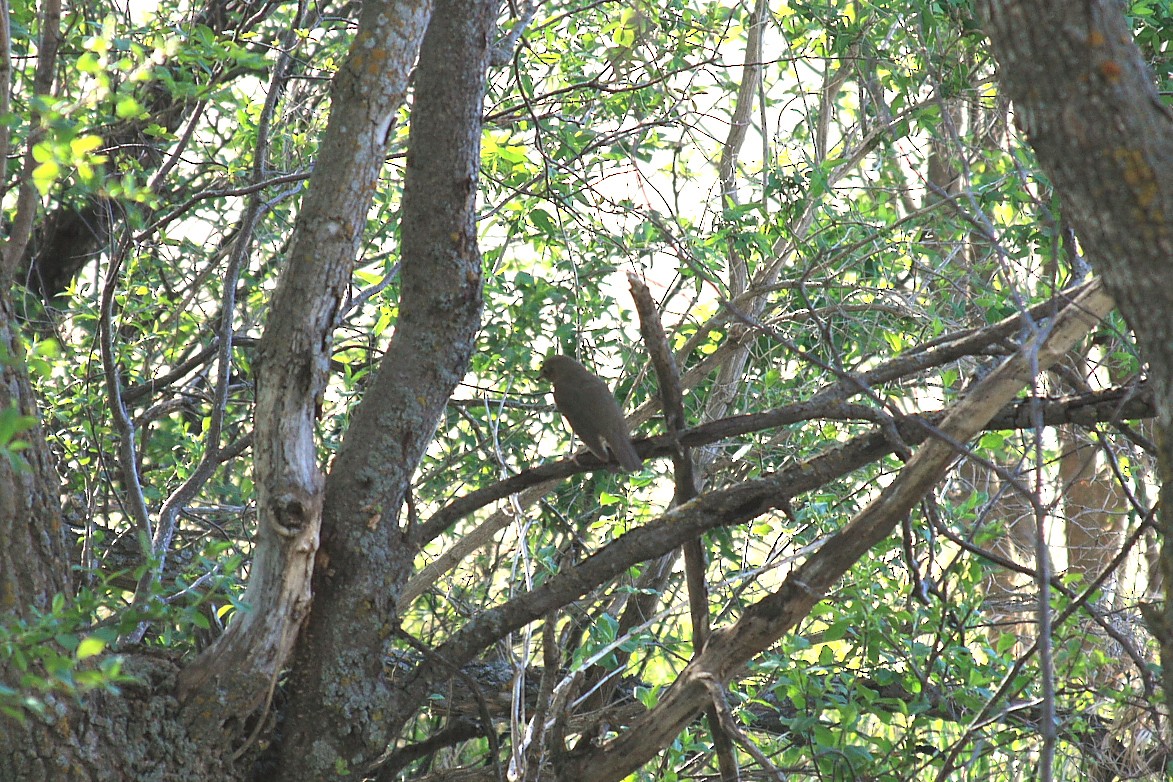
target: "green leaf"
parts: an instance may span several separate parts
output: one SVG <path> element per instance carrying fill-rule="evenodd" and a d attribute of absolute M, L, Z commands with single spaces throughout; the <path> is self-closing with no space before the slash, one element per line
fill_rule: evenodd
<path fill-rule="evenodd" d="M 115 107 L 115 114 L 121 119 L 127 119 L 147 116 L 147 113 L 142 105 L 132 96 L 122 96 L 117 101 Z"/>
<path fill-rule="evenodd" d="M 35 167 L 32 173 L 32 177 L 34 185 L 42 196 L 47 195 L 56 183 L 60 175 L 61 169 L 58 163 L 53 160 L 49 160 Z"/>
<path fill-rule="evenodd" d="M 104 141 L 98 136 L 90 134 L 84 134 L 76 137 L 69 142 L 70 150 L 75 157 L 82 157 L 102 147 Z"/>
<path fill-rule="evenodd" d="M 75 655 L 78 660 L 83 660 L 101 654 L 104 650 L 106 645 L 103 640 L 92 635 L 85 638 L 78 644 Z"/>

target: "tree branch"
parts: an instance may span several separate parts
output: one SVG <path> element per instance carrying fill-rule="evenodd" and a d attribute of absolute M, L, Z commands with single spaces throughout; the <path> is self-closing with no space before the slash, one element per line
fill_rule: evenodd
<path fill-rule="evenodd" d="M 590 747 L 564 766 L 559 778 L 586 782 L 618 779 L 640 767 L 665 746 L 691 721 L 707 699 L 705 680 L 711 676 L 724 683 L 754 656 L 767 648 L 805 616 L 847 569 L 872 547 L 884 539 L 901 519 L 935 484 L 959 455 L 953 443 L 967 441 L 1031 379 L 1031 365 L 1044 369 L 1059 359 L 1071 346 L 1113 308 L 1112 299 L 1096 285 L 1061 312 L 1052 328 L 1003 364 L 969 393 L 939 426 L 945 438 L 929 439 L 916 453 L 890 486 L 802 565 L 777 589 L 749 608 L 733 626 L 715 632 L 703 652 L 684 669 L 656 707 L 621 734 L 598 747 Z"/>

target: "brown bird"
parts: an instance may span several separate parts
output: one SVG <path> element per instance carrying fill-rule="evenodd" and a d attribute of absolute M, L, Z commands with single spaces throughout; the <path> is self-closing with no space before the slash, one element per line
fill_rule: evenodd
<path fill-rule="evenodd" d="M 541 377 L 550 380 L 553 385 L 554 403 L 574 432 L 594 455 L 606 462 L 613 456 L 625 471 L 631 472 L 641 468 L 642 463 L 631 441 L 630 432 L 619 404 L 606 383 L 569 356 L 554 355 L 546 359 L 540 370 Z"/>

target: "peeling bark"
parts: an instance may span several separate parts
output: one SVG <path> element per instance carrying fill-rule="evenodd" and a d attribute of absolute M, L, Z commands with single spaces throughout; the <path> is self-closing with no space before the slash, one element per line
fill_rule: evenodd
<path fill-rule="evenodd" d="M 217 731 L 232 736 L 249 713 L 266 702 L 309 608 L 311 576 L 318 543 L 324 483 L 315 451 L 314 426 L 327 377 L 331 336 L 338 307 L 349 279 L 379 172 L 382 168 L 392 116 L 404 100 L 411 68 L 431 10 L 429 1 L 411 2 L 373 2 L 365 4 L 350 55 L 335 77 L 331 115 L 308 195 L 299 214 L 287 266 L 274 294 L 258 360 L 255 445 L 258 518 L 257 546 L 244 602 L 250 605 L 218 642 L 192 663 L 179 679 L 190 727 L 214 739 Z"/>
<path fill-rule="evenodd" d="M 411 480 L 452 391 L 465 373 L 481 315 L 481 261 L 476 241 L 475 208 L 480 152 L 481 116 L 492 26 L 499 6 L 495 0 L 473 3 L 439 2 L 422 46 L 415 86 L 402 212 L 402 284 L 400 319 L 375 381 L 355 412 L 328 479 L 322 531 L 322 556 L 314 578 L 314 609 L 295 660 L 279 762 L 284 778 L 309 780 L 333 778 L 339 768 L 360 769 L 381 757 L 415 709 L 395 710 L 396 689 L 384 664 L 397 628 L 396 598 L 414 562 L 415 548 L 403 511 Z"/>

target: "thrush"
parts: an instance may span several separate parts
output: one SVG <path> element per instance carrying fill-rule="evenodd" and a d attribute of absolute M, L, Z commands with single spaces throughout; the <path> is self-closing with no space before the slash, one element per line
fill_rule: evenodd
<path fill-rule="evenodd" d="M 540 370 L 541 377 L 552 381 L 554 404 L 575 433 L 595 456 L 604 461 L 614 458 L 626 472 L 641 469 L 642 463 L 632 443 L 628 426 L 618 402 L 604 381 L 570 357 L 555 355 L 546 359 Z"/>

